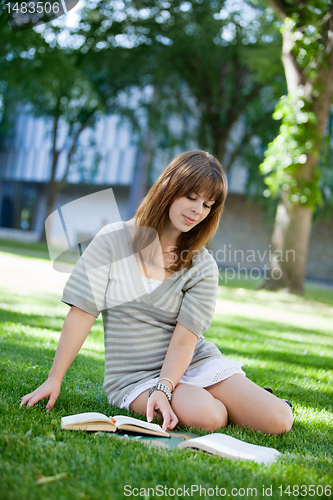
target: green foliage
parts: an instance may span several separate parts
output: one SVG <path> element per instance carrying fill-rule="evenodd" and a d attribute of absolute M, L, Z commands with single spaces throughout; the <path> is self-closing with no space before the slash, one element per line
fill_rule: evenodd
<path fill-rule="evenodd" d="M 213 3 L 209 0 L 185 2 L 178 0 L 170 2 L 131 0 L 112 2 L 102 0 L 96 3 L 88 2 L 82 10 L 79 28 L 71 32 L 67 48 L 60 47 L 56 37 L 62 30 L 51 25 L 47 27 L 48 40 L 54 39 L 48 45 L 39 34 L 43 46 L 31 52 L 26 66 L 22 70 L 10 65 L 15 81 L 22 83 L 23 98 L 34 103 L 35 112 L 53 116 L 58 113 L 75 128 L 77 123 L 82 123 L 96 100 L 100 110 L 119 114 L 130 121 L 135 132 L 134 140 L 141 135 L 141 147 L 148 127 L 154 131 L 153 146 L 172 151 L 175 146 L 190 148 L 194 143 L 217 154 L 228 169 L 237 158 L 241 158 L 244 165 L 251 165 L 253 173 L 262 155 L 262 150 L 271 138 L 267 132 L 271 127 L 270 111 L 266 105 L 265 93 L 270 95 L 273 105 L 281 93 L 282 66 L 280 61 L 281 37 L 272 16 L 267 16 L 263 6 L 255 6 L 250 2 L 238 5 L 222 0 Z M 243 134 L 232 134 L 232 128 L 245 116 L 246 126 Z M 259 137 L 262 144 L 259 156 L 250 143 L 250 134 Z M 232 146 L 232 155 L 225 155 L 227 142 Z M 153 97 L 145 90 L 154 87 Z"/>
<path fill-rule="evenodd" d="M 15 33 L 12 32 L 9 22 L 5 4 L 0 1 L 0 30 L 1 34 L 0 41 L 0 148 L 4 148 L 5 139 L 13 126 L 13 115 L 15 115 L 19 88 L 21 88 L 21 95 L 25 95 L 25 89 L 21 82 L 26 81 L 29 70 L 31 58 L 40 50 L 45 50 L 46 43 L 43 37 L 38 33 L 33 30 L 29 30 Z"/>
<path fill-rule="evenodd" d="M 265 175 L 265 182 L 268 187 L 264 192 L 264 196 L 278 196 L 282 190 L 288 192 L 290 199 L 294 204 L 299 203 L 314 210 L 316 206 L 321 204 L 321 192 L 318 186 L 320 176 L 318 167 L 313 168 L 311 180 L 298 178 L 298 172 L 307 161 L 310 154 L 318 157 L 319 152 L 317 146 L 319 139 L 316 116 L 312 110 L 312 104 L 304 96 L 304 92 L 301 87 L 295 95 L 282 96 L 276 108 L 273 118 L 282 122 L 278 136 L 269 145 L 265 155 L 266 159 L 260 166 L 261 173 Z"/>
<path fill-rule="evenodd" d="M 287 31 L 291 33 L 291 39 L 293 43 L 292 51 L 300 68 L 302 69 L 307 80 L 316 84 L 316 80 L 322 64 L 324 60 L 327 48 L 328 34 L 326 27 L 329 18 L 326 17 L 333 3 L 329 0 L 318 0 L 309 2 L 305 1 L 296 2 L 291 0 L 286 0 L 286 12 L 288 15 L 281 29 L 282 32 Z"/>
<path fill-rule="evenodd" d="M 332 6 L 332 2 L 327 0 L 318 0 L 314 2 L 308 2 L 287 0 L 279 5 L 284 11 L 285 18 L 281 30 L 290 55 L 284 54 L 285 58 L 289 57 L 286 76 L 289 88 L 298 88 L 296 92 L 289 91 L 288 95 L 283 95 L 277 105 L 273 118 L 277 120 L 282 120 L 278 136 L 270 144 L 265 154 L 266 158 L 259 167 L 267 187 L 263 194 L 267 197 L 278 197 L 282 191 L 286 191 L 292 203 L 304 205 L 314 211 L 323 205 L 323 192 L 320 183 L 321 173 L 318 162 L 322 141 L 319 133 L 318 114 L 316 107 L 316 101 L 324 89 L 322 74 L 327 68 L 329 49 L 329 10 Z M 311 175 L 304 173 L 306 164 L 311 164 Z"/>
<path fill-rule="evenodd" d="M 242 150 L 242 164 L 246 166 L 248 175 L 247 174 L 246 194 L 247 198 L 263 207 L 265 214 L 271 224 L 274 220 L 276 209 L 276 200 L 271 197 L 264 197 L 263 193 L 267 187 L 264 182 L 263 176 L 259 173 L 258 166 L 264 159 L 264 153 L 268 144 L 278 135 L 279 125 L 272 117 L 278 97 L 282 93 L 286 91 L 284 79 L 281 74 L 280 80 L 276 80 L 275 86 L 267 87 L 261 92 L 260 97 L 248 105 L 244 113 L 245 119 L 245 132 L 243 142 L 241 146 Z"/>
<path fill-rule="evenodd" d="M 0 13 L 0 23 L 4 28 L 4 42 L 0 48 L 0 65 L 3 61 L 0 79 L 3 89 L 3 119 L 0 125 L 1 142 L 5 143 L 5 137 L 10 133 L 13 122 L 11 118 L 23 109 L 36 116 L 53 118 L 52 122 L 53 128 L 49 133 L 57 135 L 58 129 L 53 125 L 61 119 L 68 127 L 66 141 L 61 141 L 64 150 L 68 149 L 75 158 L 78 138 L 84 128 L 95 126 L 96 121 L 104 110 L 103 101 L 105 97 L 97 86 L 92 83 L 88 74 L 84 72 L 77 62 L 77 57 L 75 50 L 70 52 L 57 45 L 55 36 L 59 29 L 55 27 L 52 31 L 51 42 L 47 43 L 43 36 L 32 29 L 16 33 L 12 33 L 7 19 L 7 15 L 3 9 Z M 81 176 L 90 180 L 96 173 L 100 158 L 96 153 L 91 171 L 82 173 L 82 164 L 67 158 L 72 170 L 79 168 Z M 58 148 L 54 153 L 55 164 L 62 149 Z M 59 144 L 59 139 L 52 136 L 52 143 Z"/>
<path fill-rule="evenodd" d="M 78 34 L 86 39 L 80 49 L 96 66 L 97 71 L 106 66 L 110 57 L 120 52 L 127 65 L 122 88 L 130 93 L 133 88 L 144 89 L 150 84 L 155 90 L 151 99 L 143 92 L 135 102 L 137 110 L 128 116 L 137 124 L 144 119 L 150 129 L 154 131 L 154 144 L 158 147 L 171 149 L 177 144 L 187 148 L 193 146 L 193 142 L 215 153 L 221 160 L 225 160 L 225 143 L 231 140 L 231 129 L 243 114 L 249 104 L 255 100 L 260 103 L 262 89 L 275 86 L 282 72 L 280 57 L 281 42 L 280 35 L 271 18 L 266 16 L 264 9 L 246 3 L 236 6 L 222 0 L 213 3 L 209 0 L 185 2 L 181 0 L 169 2 L 129 0 L 121 3 L 101 2 L 84 10 Z M 248 113 L 247 122 L 251 121 L 253 114 Z M 242 156 L 243 149 L 239 148 L 238 156 Z M 241 10 L 246 8 L 246 20 Z"/>

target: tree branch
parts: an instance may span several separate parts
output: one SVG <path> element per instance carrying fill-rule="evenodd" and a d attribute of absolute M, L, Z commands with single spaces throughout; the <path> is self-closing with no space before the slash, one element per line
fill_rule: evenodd
<path fill-rule="evenodd" d="M 55 182 L 56 171 L 58 159 L 60 152 L 56 148 L 57 137 L 59 120 L 60 116 L 60 98 L 57 98 L 54 117 L 53 133 L 52 150 L 52 160 L 51 173 L 50 180 L 52 184 Z"/>
<path fill-rule="evenodd" d="M 322 25 L 329 23 L 327 34 L 327 42 L 324 50 L 320 53 L 318 57 L 313 63 L 311 67 L 316 69 L 322 66 L 323 60 L 331 54 L 333 47 L 333 20 L 332 22 L 333 16 L 333 3 L 329 10 L 326 14 L 323 19 L 320 23 Z M 306 71 L 310 65 L 305 68 L 305 72 Z"/>
<path fill-rule="evenodd" d="M 91 117 L 92 117 L 94 113 L 91 113 L 86 120 L 77 131 L 74 136 L 73 139 L 72 144 L 67 156 L 67 162 L 66 166 L 65 171 L 60 181 L 57 183 L 60 189 L 62 188 L 66 180 L 66 178 L 68 174 L 71 163 L 72 156 L 74 152 L 77 142 L 78 139 L 82 131 L 90 124 L 89 121 Z"/>
<path fill-rule="evenodd" d="M 268 2 L 275 11 L 281 22 L 285 22 L 286 17 L 288 17 L 287 11 L 288 5 L 284 0 L 267 0 Z"/>

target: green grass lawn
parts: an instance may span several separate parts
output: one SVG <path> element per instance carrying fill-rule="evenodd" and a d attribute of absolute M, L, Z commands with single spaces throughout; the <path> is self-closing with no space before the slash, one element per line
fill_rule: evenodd
<path fill-rule="evenodd" d="M 44 382 L 50 368 L 64 318 L 69 308 L 60 302 L 62 288 L 68 276 L 54 271 L 45 256 L 45 249 L 17 247 L 13 249 L 8 245 L 0 248 L 0 274 L 2 284 L 0 294 L 0 404 L 1 417 L 0 438 L 0 498 L 8 500 L 61 499 L 109 500 L 127 498 L 185 498 L 191 496 L 195 498 L 296 498 L 332 498 L 328 486 L 333 489 L 333 290 L 308 283 L 304 298 L 254 289 L 256 282 L 232 280 L 220 287 L 214 320 L 205 337 L 216 343 L 225 355 L 243 362 L 248 377 L 260 385 L 273 387 L 277 396 L 291 400 L 295 408 L 293 429 L 286 435 L 270 436 L 231 425 L 220 431 L 251 443 L 273 447 L 283 454 L 276 463 L 267 466 L 248 462 L 225 460 L 199 452 L 158 450 L 129 440 L 125 441 L 105 433 L 90 434 L 60 430 L 61 416 L 87 411 L 99 411 L 109 415 L 127 412 L 109 406 L 102 388 L 104 361 L 102 321 L 97 320 L 85 344 L 64 379 L 60 396 L 53 410 L 46 414 L 44 401 L 31 408 L 19 408 L 20 398 Z M 38 486 L 40 476 L 53 477 L 54 481 Z"/>

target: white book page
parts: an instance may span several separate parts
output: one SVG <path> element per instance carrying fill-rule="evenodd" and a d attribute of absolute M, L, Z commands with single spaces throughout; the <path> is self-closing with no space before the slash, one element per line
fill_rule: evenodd
<path fill-rule="evenodd" d="M 132 425 L 140 427 L 147 429 L 154 430 L 160 432 L 165 432 L 166 436 L 168 433 L 162 429 L 160 425 L 152 423 L 149 423 L 132 417 L 124 416 L 115 416 L 109 418 L 113 418 L 116 422 L 116 426 L 119 427 L 119 426 L 127 424 L 128 425 Z"/>
<path fill-rule="evenodd" d="M 248 460 L 253 460 L 259 463 L 268 463 L 276 460 L 280 453 L 276 449 L 251 444 L 223 434 L 216 433 L 192 439 L 178 445 L 178 448 L 197 447 L 208 452 L 215 453 L 226 458 L 230 458 Z"/>
<path fill-rule="evenodd" d="M 110 423 L 110 419 L 105 415 L 101 413 L 95 412 L 88 412 L 84 413 L 62 417 L 61 421 L 63 425 L 76 424 L 88 422 L 98 421 L 102 421 Z"/>

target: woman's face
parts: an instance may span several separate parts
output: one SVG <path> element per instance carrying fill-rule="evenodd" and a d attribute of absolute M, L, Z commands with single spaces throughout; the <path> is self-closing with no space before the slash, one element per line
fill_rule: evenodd
<path fill-rule="evenodd" d="M 193 192 L 189 195 L 174 200 L 169 209 L 169 218 L 172 225 L 181 232 L 187 232 L 198 224 L 207 217 L 210 212 L 211 208 L 214 203 L 214 200 L 210 200 L 202 193 Z"/>

